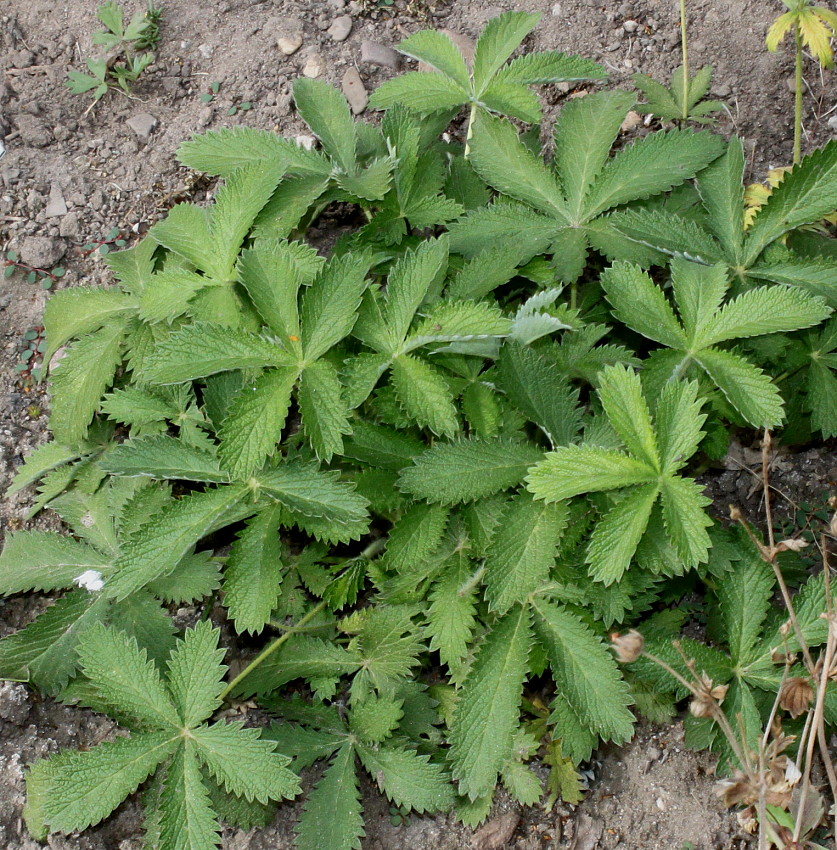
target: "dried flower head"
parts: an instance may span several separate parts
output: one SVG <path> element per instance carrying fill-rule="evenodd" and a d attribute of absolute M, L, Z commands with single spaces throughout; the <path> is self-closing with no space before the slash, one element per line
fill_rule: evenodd
<path fill-rule="evenodd" d="M 617 633 L 611 634 L 611 640 L 612 646 L 620 663 L 631 663 L 637 660 L 643 651 L 644 645 L 644 637 L 637 631 L 632 629 L 623 635 Z"/>
<path fill-rule="evenodd" d="M 793 538 L 780 541 L 775 548 L 777 553 L 780 552 L 789 551 L 798 552 L 805 548 L 809 545 L 806 540 L 799 538 Z"/>
<path fill-rule="evenodd" d="M 814 698 L 814 689 L 809 678 L 797 676 L 786 679 L 782 685 L 779 694 L 779 706 L 790 714 L 791 718 L 796 718 L 808 710 Z"/>
<path fill-rule="evenodd" d="M 727 808 L 739 805 L 749 806 L 757 801 L 759 796 L 758 788 L 750 777 L 740 771 L 736 771 L 732 778 L 724 780 L 719 783 L 718 792 Z"/>
<path fill-rule="evenodd" d="M 722 703 L 728 691 L 728 685 L 714 685 L 706 673 L 701 673 L 701 686 L 698 690 L 698 694 L 694 697 L 689 706 L 690 713 L 697 718 L 714 717 L 715 707 Z"/>

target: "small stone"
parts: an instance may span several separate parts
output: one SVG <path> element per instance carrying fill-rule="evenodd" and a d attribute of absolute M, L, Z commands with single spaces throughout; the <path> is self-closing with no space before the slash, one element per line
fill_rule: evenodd
<path fill-rule="evenodd" d="M 23 241 L 20 248 L 20 258 L 22 262 L 35 268 L 46 269 L 55 265 L 65 253 L 66 246 L 60 239 L 42 236 L 27 236 Z"/>
<path fill-rule="evenodd" d="M 211 106 L 206 106 L 200 110 L 198 117 L 198 124 L 203 127 L 207 126 L 212 120 L 214 113 L 214 108 Z"/>
<path fill-rule="evenodd" d="M 827 123 L 829 127 L 833 132 L 837 133 L 837 115 L 828 119 Z"/>
<path fill-rule="evenodd" d="M 726 83 L 719 83 L 712 86 L 712 93 L 714 96 L 722 98 L 727 97 L 733 92 L 730 85 Z"/>
<path fill-rule="evenodd" d="M 620 131 L 624 133 L 632 131 L 642 124 L 642 118 L 636 111 L 632 110 L 627 113 L 627 114 L 620 127 Z"/>
<path fill-rule="evenodd" d="M 28 718 L 31 706 L 27 690 L 22 684 L 10 682 L 0 682 L 0 719 L 4 720 L 19 726 L 24 724 Z"/>
<path fill-rule="evenodd" d="M 327 31 L 330 37 L 336 42 L 342 42 L 348 37 L 352 30 L 352 18 L 348 15 L 343 15 L 334 19 Z"/>
<path fill-rule="evenodd" d="M 295 32 L 283 35 L 277 38 L 277 46 L 284 55 L 289 56 L 294 54 L 301 46 L 303 42 L 302 32 Z"/>
<path fill-rule="evenodd" d="M 21 112 L 17 117 L 17 125 L 22 141 L 27 145 L 34 147 L 45 147 L 53 141 L 53 137 L 51 131 L 41 119 Z"/>
<path fill-rule="evenodd" d="M 354 115 L 362 113 L 366 108 L 369 99 L 362 80 L 357 69 L 353 65 L 343 74 L 341 85 L 342 91 L 347 100 Z"/>
<path fill-rule="evenodd" d="M 304 149 L 309 151 L 314 149 L 316 142 L 315 136 L 304 134 L 297 134 L 294 138 L 296 144 Z"/>
<path fill-rule="evenodd" d="M 478 830 L 474 834 L 471 840 L 471 845 L 474 850 L 500 850 L 508 844 L 520 821 L 520 816 L 515 812 L 508 812 L 490 820 Z"/>
<path fill-rule="evenodd" d="M 634 20 L 626 20 L 622 26 L 623 30 L 628 33 L 632 33 L 636 32 L 639 27 L 638 22 Z"/>
<path fill-rule="evenodd" d="M 57 217 L 66 215 L 68 210 L 60 185 L 57 183 L 53 182 L 50 188 L 49 199 L 45 209 L 45 217 Z"/>
<path fill-rule="evenodd" d="M 61 237 L 76 239 L 80 237 L 80 229 L 79 216 L 77 212 L 68 212 L 62 219 L 59 226 L 59 233 Z"/>
<path fill-rule="evenodd" d="M 557 17 L 562 14 L 562 8 L 560 3 L 555 3 L 551 8 L 551 15 Z"/>
<path fill-rule="evenodd" d="M 141 113 L 129 118 L 126 122 L 130 128 L 136 135 L 141 142 L 147 143 L 153 130 L 158 125 L 158 119 L 149 113 Z"/>
<path fill-rule="evenodd" d="M 211 58 L 214 48 L 212 45 L 206 44 L 205 43 L 198 46 L 197 50 L 202 57 L 207 59 Z"/>
<path fill-rule="evenodd" d="M 400 64 L 400 56 L 394 49 L 371 40 L 364 40 L 361 45 L 361 64 L 379 66 L 393 70 L 397 70 Z"/>
<path fill-rule="evenodd" d="M 303 67 L 302 72 L 303 76 L 311 78 L 316 78 L 322 75 L 324 71 L 324 65 L 322 56 L 317 52 L 312 52 L 307 56 L 305 64 Z"/>
<path fill-rule="evenodd" d="M 346 0 L 327 0 L 327 5 L 332 8 L 336 10 L 341 10 L 345 8 L 346 4 Z"/>

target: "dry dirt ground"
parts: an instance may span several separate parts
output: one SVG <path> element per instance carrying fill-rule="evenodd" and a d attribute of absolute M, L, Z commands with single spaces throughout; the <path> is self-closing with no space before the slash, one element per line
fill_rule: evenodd
<path fill-rule="evenodd" d="M 473 38 L 492 16 L 512 8 L 544 14 L 527 47 L 577 52 L 605 63 L 615 85 L 630 86 L 630 74 L 639 71 L 665 79 L 679 62 L 678 13 L 672 0 L 526 0 L 492 3 L 485 0 L 356 0 L 167 0 L 157 61 L 129 98 L 111 93 L 94 109 L 64 88 L 68 67 L 82 68 L 93 51 L 96 0 L 5 0 L 0 6 L 0 137 L 7 151 L 0 161 L 0 250 L 14 249 L 31 265 L 62 265 L 68 271 L 59 286 L 108 282 L 101 259 L 81 249 L 117 228 L 128 240 L 159 218 L 177 200 L 203 200 L 206 188 L 176 163 L 174 153 L 181 142 L 201 130 L 243 124 L 293 135 L 306 131 L 293 112 L 289 84 L 304 68 L 319 65 L 321 78 L 339 85 L 346 71 L 355 67 L 368 91 L 394 72 L 391 54 L 363 42 L 389 47 L 423 26 L 448 28 Z M 517 826 L 509 833 L 476 839 L 482 850 L 503 847 L 531 850 L 542 848 L 675 850 L 744 847 L 734 816 L 722 810 L 715 796 L 711 758 L 684 750 L 680 725 L 641 729 L 630 747 L 602 752 L 591 767 L 590 792 L 581 806 L 521 811 L 499 800 L 493 825 Z M 690 0 L 689 19 L 693 67 L 710 62 L 716 67 L 712 94 L 728 105 L 718 128 L 744 137 L 754 178 L 791 159 L 791 64 L 787 54 L 767 54 L 763 35 L 782 6 L 766 0 Z M 110 731 L 107 719 L 38 699 L 19 684 L 0 685 L 0 847 L 35 849 L 21 824 L 23 765 L 62 746 L 90 745 Z M 18 275 L 0 282 L 0 493 L 4 492 L 23 456 L 45 438 L 47 399 L 39 386 L 27 386 L 13 369 L 27 343 L 23 335 L 38 326 L 47 292 Z M 411 818 L 398 827 L 391 826 L 385 801 L 367 792 L 367 850 L 450 850 L 472 846 L 473 833 L 445 818 Z M 129 800 L 108 823 L 81 836 L 51 837 L 49 847 L 132 850 L 141 846 L 139 808 Z M 834 84 L 811 64 L 806 71 L 806 147 L 822 144 L 834 131 L 827 120 L 837 114 Z M 287 805 L 265 831 L 225 833 L 225 849 L 290 848 L 298 806 Z M 815 451 L 793 475 L 818 493 L 834 485 L 828 453 Z M 0 602 L 0 636 L 31 620 L 36 602 L 16 598 Z M 23 493 L 0 504 L 0 532 L 23 525 L 31 493 Z M 729 472 L 717 498 L 750 490 L 748 473 Z M 551 116 L 567 93 L 554 88 L 543 93 Z M 299 50 L 286 56 L 277 41 L 302 36 Z M 214 82 L 221 85 L 211 104 L 200 100 Z M 242 101 L 253 104 L 248 112 L 228 113 Z M 125 0 L 130 12 L 141 7 L 140 0 Z"/>

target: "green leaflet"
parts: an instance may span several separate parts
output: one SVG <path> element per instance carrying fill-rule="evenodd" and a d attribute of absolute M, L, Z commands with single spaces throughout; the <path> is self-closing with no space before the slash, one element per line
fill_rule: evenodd
<path fill-rule="evenodd" d="M 441 504 L 450 504 L 475 500 L 512 487 L 522 482 L 528 468 L 541 458 L 541 452 L 526 444 L 514 444 L 500 438 L 492 440 L 468 439 L 450 443 L 439 443 L 416 458 L 413 465 L 402 470 L 399 480 L 401 489 L 414 497 Z"/>
<path fill-rule="evenodd" d="M 531 618 L 528 608 L 519 606 L 503 617 L 486 637 L 464 684 L 455 708 L 450 733 L 452 769 L 453 776 L 458 782 L 460 792 L 473 800 L 492 792 L 499 770 L 511 750 L 512 737 L 517 723 L 522 684 L 527 671 L 527 659 L 531 642 Z"/>

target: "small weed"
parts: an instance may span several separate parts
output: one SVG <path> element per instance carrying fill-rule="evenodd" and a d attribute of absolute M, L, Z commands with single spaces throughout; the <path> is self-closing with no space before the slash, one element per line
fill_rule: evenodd
<path fill-rule="evenodd" d="M 69 71 L 66 84 L 72 93 L 79 94 L 90 93 L 93 99 L 92 107 L 111 89 L 119 89 L 126 95 L 130 94 L 130 86 L 155 59 L 152 51 L 159 39 L 159 25 L 163 8 L 154 5 L 153 0 L 149 0 L 145 13 L 136 13 L 126 28 L 121 7 L 113 0 L 109 0 L 97 9 L 97 18 L 107 28 L 92 35 L 93 43 L 105 49 L 105 56 L 87 59 L 88 74 L 73 70 Z"/>
<path fill-rule="evenodd" d="M 389 819 L 391 824 L 396 827 L 400 827 L 405 825 L 409 818 L 410 812 L 409 808 L 402 806 L 389 806 Z"/>
<path fill-rule="evenodd" d="M 200 101 L 204 103 L 210 103 L 218 93 L 221 87 L 221 83 L 217 81 L 211 83 L 208 90 L 200 95 Z"/>
<path fill-rule="evenodd" d="M 23 334 L 23 348 L 14 369 L 19 378 L 26 383 L 40 381 L 42 374 L 43 355 L 46 350 L 46 344 L 44 327 L 39 325 L 31 328 Z M 40 410 L 37 414 L 29 413 L 35 418 L 40 415 Z"/>
<path fill-rule="evenodd" d="M 80 250 L 81 256 L 85 258 L 96 252 L 103 256 L 108 254 L 114 248 L 123 248 L 127 246 L 127 241 L 122 236 L 121 231 L 117 228 L 113 228 L 103 239 L 93 240 L 83 245 Z"/>
<path fill-rule="evenodd" d="M 252 103 L 248 101 L 245 101 L 240 103 L 231 105 L 227 111 L 227 115 L 232 116 L 238 114 L 239 112 L 243 113 L 249 111 L 252 107 Z"/>
<path fill-rule="evenodd" d="M 41 288 L 49 290 L 65 273 L 65 268 L 57 266 L 50 269 L 38 268 L 21 261 L 16 251 L 10 250 L 5 253 L 3 277 L 8 279 L 18 272 L 24 274 L 27 282 L 32 283 L 40 282 Z"/>

